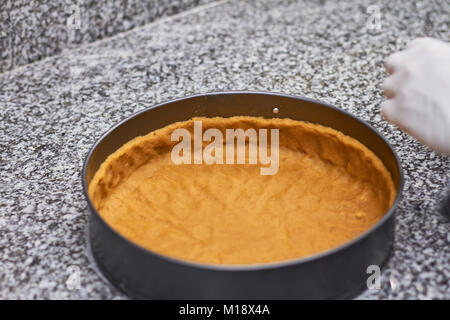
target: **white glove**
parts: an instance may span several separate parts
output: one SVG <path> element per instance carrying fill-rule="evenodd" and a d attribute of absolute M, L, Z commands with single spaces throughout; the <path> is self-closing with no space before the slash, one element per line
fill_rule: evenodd
<path fill-rule="evenodd" d="M 381 104 L 381 110 L 385 119 L 395 124 L 419 140 L 437 151 L 450 155 L 450 45 L 444 42 L 429 38 L 420 38 L 411 42 L 406 50 L 392 54 L 386 61 L 387 70 L 391 75 L 384 82 L 383 87 L 385 95 L 388 99 Z"/>

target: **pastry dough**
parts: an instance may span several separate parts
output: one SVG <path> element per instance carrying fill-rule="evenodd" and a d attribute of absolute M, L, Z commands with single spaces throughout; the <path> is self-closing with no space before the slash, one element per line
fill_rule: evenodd
<path fill-rule="evenodd" d="M 174 164 L 171 160 L 171 150 L 177 142 L 171 141 L 171 133 L 178 128 L 185 128 L 193 132 L 193 119 L 172 124 L 130 141 L 109 156 L 96 173 L 89 186 L 89 195 L 95 207 L 106 222 L 120 234 L 139 245 L 161 254 L 185 260 L 213 264 L 252 264 L 276 262 L 312 255 L 338 246 L 361 234 L 376 223 L 392 205 L 396 193 L 391 175 L 377 156 L 360 142 L 329 127 L 288 119 L 269 119 L 242 116 L 227 118 L 195 118 L 202 121 L 203 129 L 216 128 L 222 131 L 233 128 L 279 129 L 279 171 L 274 175 L 260 175 L 261 164 Z"/>

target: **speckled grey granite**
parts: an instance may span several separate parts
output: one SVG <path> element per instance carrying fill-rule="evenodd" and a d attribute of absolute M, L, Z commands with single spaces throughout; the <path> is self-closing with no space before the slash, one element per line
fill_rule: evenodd
<path fill-rule="evenodd" d="M 450 298 L 450 225 L 438 212 L 438 204 L 442 197 L 444 186 L 450 177 L 450 159 L 434 153 L 382 119 L 379 110 L 379 104 L 383 99 L 380 86 L 385 76 L 383 61 L 389 54 L 404 48 L 407 42 L 416 37 L 427 35 L 450 40 L 449 13 L 444 1 L 377 1 L 381 14 L 381 29 L 373 29 L 366 10 L 371 1 L 361 4 L 351 1 L 239 1 L 235 0 L 166 21 L 149 25 L 98 43 L 94 43 L 0 75 L 0 298 L 100 298 L 107 299 L 124 297 L 100 278 L 86 256 L 85 230 L 88 214 L 80 183 L 80 171 L 84 158 L 94 141 L 109 127 L 132 113 L 161 101 L 192 94 L 216 90 L 241 89 L 267 90 L 307 96 L 331 103 L 364 119 L 380 130 L 396 149 L 404 167 L 406 182 L 404 196 L 398 210 L 394 253 L 383 273 L 381 290 L 365 291 L 360 297 L 377 299 Z M 76 274 L 80 275 L 80 287 L 73 289 L 72 281 Z"/>
<path fill-rule="evenodd" d="M 0 5 L 0 72 L 14 68 L 55 54 L 66 48 L 72 48 L 81 43 L 90 42 L 125 31 L 152 21 L 160 17 L 180 12 L 200 4 L 204 4 L 214 0 L 51 0 L 1 0 Z"/>

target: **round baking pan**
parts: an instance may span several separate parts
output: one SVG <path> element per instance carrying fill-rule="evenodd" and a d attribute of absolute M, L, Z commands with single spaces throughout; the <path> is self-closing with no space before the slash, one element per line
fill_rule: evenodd
<path fill-rule="evenodd" d="M 174 100 L 148 108 L 129 117 L 110 129 L 94 144 L 85 161 L 82 176 L 83 189 L 90 209 L 89 235 L 92 254 L 100 270 L 111 283 L 132 298 L 149 299 L 332 299 L 351 298 L 366 288 L 369 266 L 374 265 L 381 267 L 389 258 L 394 238 L 394 214 L 403 190 L 403 174 L 398 158 L 388 142 L 370 125 L 350 114 L 330 105 L 309 99 L 281 94 L 260 92 L 236 92 L 232 91 L 203 94 Z M 336 248 L 307 257 L 281 262 L 250 265 L 219 265 L 190 262 L 166 256 L 141 247 L 120 235 L 105 222 L 94 207 L 88 195 L 88 185 L 102 162 L 125 143 L 137 136 L 143 135 L 172 123 L 189 119 L 196 116 L 212 117 L 216 116 L 229 117 L 237 115 L 288 118 L 307 121 L 331 127 L 358 140 L 369 148 L 383 161 L 393 178 L 397 193 L 393 206 L 373 227 L 352 240 Z"/>

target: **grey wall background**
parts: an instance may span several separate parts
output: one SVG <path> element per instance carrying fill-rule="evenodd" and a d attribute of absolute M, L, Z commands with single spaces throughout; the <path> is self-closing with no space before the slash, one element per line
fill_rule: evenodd
<path fill-rule="evenodd" d="M 129 30 L 137 26 L 153 21 L 157 18 L 177 13 L 215 0 L 60 0 L 0 0 L 0 73 L 41 59 L 58 53 L 63 49 L 73 47 L 83 43 L 91 42 L 120 32 Z"/>

